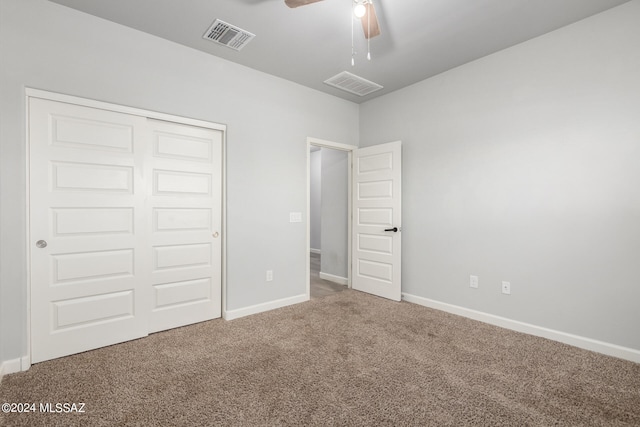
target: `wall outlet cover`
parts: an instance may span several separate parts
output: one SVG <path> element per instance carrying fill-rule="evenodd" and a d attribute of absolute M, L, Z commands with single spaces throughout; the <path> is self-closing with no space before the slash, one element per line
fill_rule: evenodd
<path fill-rule="evenodd" d="M 510 282 L 503 281 L 502 284 L 502 293 L 505 294 L 510 294 Z"/>

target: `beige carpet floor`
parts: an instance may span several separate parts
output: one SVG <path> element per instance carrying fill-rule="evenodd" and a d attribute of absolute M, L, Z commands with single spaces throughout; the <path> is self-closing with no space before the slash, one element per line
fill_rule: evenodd
<path fill-rule="evenodd" d="M 640 365 L 403 302 L 396 303 L 346 289 L 332 296 L 228 322 L 217 320 L 159 333 L 134 341 L 34 365 L 29 371 L 6 376 L 0 386 L 0 402 L 86 403 L 85 413 L 0 413 L 0 426 L 316 426 L 346 425 L 361 426 L 640 426 Z"/>

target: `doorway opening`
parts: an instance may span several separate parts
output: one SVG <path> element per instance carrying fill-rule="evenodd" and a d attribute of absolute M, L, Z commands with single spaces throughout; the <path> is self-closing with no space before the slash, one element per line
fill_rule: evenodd
<path fill-rule="evenodd" d="M 346 287 L 397 301 L 401 301 L 401 260 L 402 198 L 401 182 L 402 174 L 402 142 L 398 141 L 374 145 L 359 149 L 354 146 L 307 138 L 307 212 L 311 213 L 311 147 L 316 146 L 344 151 L 347 155 L 347 252 Z M 311 222 L 310 213 L 307 217 L 307 287 L 306 298 L 311 299 L 310 275 Z M 336 279 L 329 273 L 322 274 L 324 264 L 321 260 L 319 278 Z M 322 257 L 331 254 L 325 250 L 325 242 L 322 242 Z M 331 230 L 338 228 L 334 223 L 328 223 Z M 341 284 L 345 284 L 344 277 L 338 276 Z M 337 261 L 337 257 L 330 261 Z"/>
<path fill-rule="evenodd" d="M 307 294 L 310 299 L 321 298 L 351 287 L 351 151 L 358 147 L 311 138 L 307 139 L 307 175 L 308 179 L 307 192 L 308 199 L 307 234 Z"/>

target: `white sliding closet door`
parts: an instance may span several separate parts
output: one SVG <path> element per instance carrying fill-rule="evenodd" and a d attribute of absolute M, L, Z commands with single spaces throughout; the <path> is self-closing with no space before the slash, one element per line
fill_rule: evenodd
<path fill-rule="evenodd" d="M 29 97 L 29 191 L 31 310 L 31 358 L 34 363 L 142 337 L 152 332 L 215 318 L 221 316 L 221 245 L 222 131 L 148 119 L 142 116 Z"/>
<path fill-rule="evenodd" d="M 32 98 L 29 103 L 30 183 L 31 320 L 32 363 L 80 352 L 140 337 L 147 334 L 146 272 L 149 266 L 145 238 L 143 160 L 146 135 L 146 118 Z"/>
<path fill-rule="evenodd" d="M 150 321 L 150 332 L 162 330 L 219 317 L 221 313 L 220 297 L 221 293 L 221 194 L 222 132 L 167 122 L 149 121 L 151 133 L 148 191 L 150 195 L 150 226 L 152 309 Z"/>

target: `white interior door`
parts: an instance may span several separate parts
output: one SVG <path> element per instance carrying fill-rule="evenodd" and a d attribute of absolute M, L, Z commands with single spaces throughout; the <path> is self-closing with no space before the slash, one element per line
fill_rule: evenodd
<path fill-rule="evenodd" d="M 361 291 L 397 301 L 401 298 L 401 141 L 353 150 L 353 197 L 352 288 Z"/>
<path fill-rule="evenodd" d="M 149 228 L 151 256 L 151 303 L 150 332 L 157 331 L 216 318 L 221 316 L 221 207 L 222 135 L 221 131 L 167 122 L 149 120 L 151 136 L 148 191 L 150 195 Z"/>
<path fill-rule="evenodd" d="M 144 190 L 142 165 L 146 132 L 146 119 L 102 110 L 31 98 L 29 103 L 30 163 L 30 236 L 32 363 L 37 362 L 141 337 L 147 334 L 145 286 L 148 258 L 144 235 Z"/>

